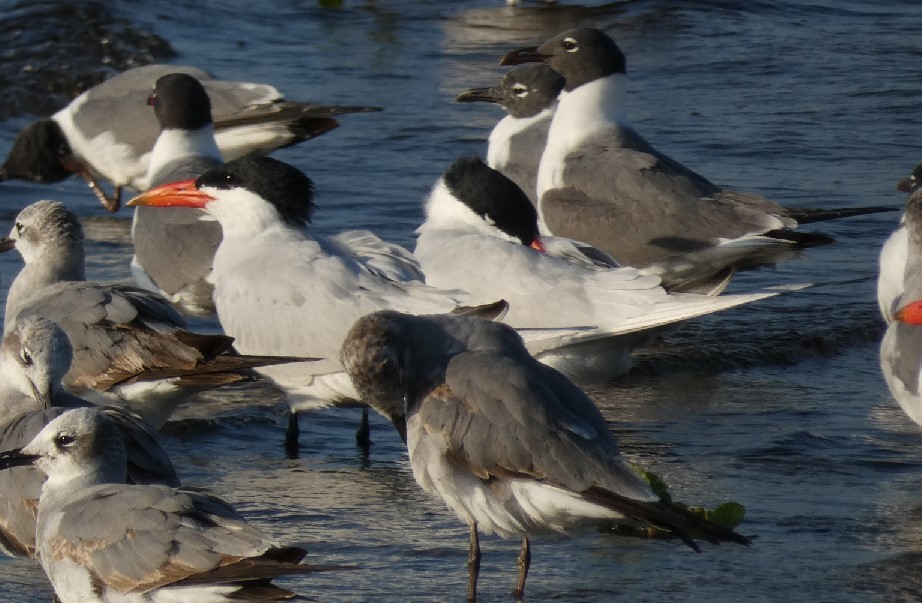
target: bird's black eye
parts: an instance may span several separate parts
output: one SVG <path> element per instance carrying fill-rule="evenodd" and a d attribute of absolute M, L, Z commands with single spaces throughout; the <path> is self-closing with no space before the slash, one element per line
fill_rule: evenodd
<path fill-rule="evenodd" d="M 568 52 L 573 52 L 577 51 L 579 47 L 576 41 L 572 38 L 565 38 L 562 42 L 563 48 Z"/>
<path fill-rule="evenodd" d="M 237 186 L 241 183 L 240 177 L 236 173 L 230 172 L 226 172 L 223 176 L 222 180 L 225 187 L 230 188 Z"/>
<path fill-rule="evenodd" d="M 63 433 L 59 433 L 53 440 L 55 445 L 58 449 L 62 449 L 67 447 L 74 443 L 75 439 L 74 436 Z"/>
<path fill-rule="evenodd" d="M 512 89 L 513 93 L 518 97 L 524 97 L 528 95 L 528 90 L 527 86 L 520 84 L 515 84 Z"/>
<path fill-rule="evenodd" d="M 30 366 L 34 363 L 31 355 L 27 348 L 22 347 L 20 351 L 20 359 L 24 366 Z"/>
<path fill-rule="evenodd" d="M 15 229 L 17 233 L 17 234 L 21 235 L 23 232 L 25 227 L 24 226 L 22 222 L 17 221 L 15 224 Z"/>

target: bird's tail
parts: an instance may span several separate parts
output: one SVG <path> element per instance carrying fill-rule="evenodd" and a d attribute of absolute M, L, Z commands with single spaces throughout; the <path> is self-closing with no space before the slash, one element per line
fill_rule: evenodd
<path fill-rule="evenodd" d="M 744 536 L 700 516 L 678 505 L 662 501 L 642 501 L 619 495 L 602 488 L 594 487 L 582 493 L 583 497 L 592 502 L 608 507 L 630 519 L 655 526 L 673 533 L 697 553 L 701 551 L 694 539 L 701 539 L 716 544 L 723 542 L 731 542 L 748 546 L 752 544 L 750 540 Z"/>

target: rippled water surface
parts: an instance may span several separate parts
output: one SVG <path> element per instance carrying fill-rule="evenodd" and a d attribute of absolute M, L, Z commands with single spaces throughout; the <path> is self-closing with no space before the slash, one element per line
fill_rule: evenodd
<path fill-rule="evenodd" d="M 636 1 L 601 5 L 506 8 L 501 0 L 458 2 L 269 0 L 242 8 L 219 2 L 18 3 L 0 0 L 0 155 L 5 155 L 16 133 L 38 113 L 52 111 L 84 86 L 127 66 L 155 60 L 194 64 L 225 78 L 273 82 L 293 98 L 384 107 L 382 113 L 346 116 L 337 131 L 275 155 L 304 169 L 318 184 L 316 231 L 369 227 L 388 239 L 411 246 L 425 192 L 458 154 L 485 153 L 485 137 L 501 114 L 495 106 L 455 105 L 453 95 L 469 87 L 493 84 L 502 72 L 497 59 L 508 50 L 541 41 L 565 27 L 586 22 L 611 32 L 629 57 L 631 119 L 650 142 L 717 182 L 770 196 L 784 205 L 826 207 L 904 203 L 894 184 L 921 159 L 919 116 L 922 112 L 922 6 L 904 1 Z M 922 432 L 901 413 L 880 377 L 877 356 L 882 327 L 875 304 L 873 279 L 880 245 L 899 220 L 896 212 L 821 224 L 839 243 L 812 250 L 801 260 L 735 279 L 732 289 L 745 290 L 769 284 L 847 280 L 697 321 L 638 355 L 636 369 L 622 380 L 591 391 L 632 460 L 660 473 L 679 500 L 711 505 L 734 499 L 748 508 L 741 532 L 755 537 L 754 547 L 706 546 L 700 555 L 672 542 L 628 540 L 605 534 L 535 541 L 526 598 L 536 601 L 868 601 L 918 598 L 922 535 Z M 303 416 L 301 455 L 287 459 L 282 449 L 285 410 L 275 389 L 261 383 L 211 393 L 166 427 L 167 444 L 186 483 L 211 486 L 283 542 L 308 546 L 312 561 L 355 564 L 357 571 L 287 579 L 282 583 L 318 601 L 464 601 L 467 528 L 415 485 L 400 440 L 382 420 L 374 423 L 372 454 L 365 459 L 354 446 L 356 411 L 344 410 Z M 19 208 L 42 197 L 64 200 L 86 219 L 90 272 L 99 279 L 128 279 L 128 215 L 106 216 L 80 181 L 50 187 L 7 182 L 0 185 L 0 230 L 6 231 Z M 482 601 L 511 601 L 518 543 L 486 536 L 480 592 Z M 51 590 L 36 563 L 0 559 L 0 600 L 50 601 Z M 21 265 L 14 253 L 0 256 L 2 295 Z"/>

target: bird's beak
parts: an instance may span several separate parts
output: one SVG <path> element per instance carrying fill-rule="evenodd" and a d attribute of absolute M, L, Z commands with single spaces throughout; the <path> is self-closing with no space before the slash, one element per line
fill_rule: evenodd
<path fill-rule="evenodd" d="M 0 253 L 5 252 L 11 250 L 15 247 L 15 240 L 9 237 L 0 238 Z"/>
<path fill-rule="evenodd" d="M 0 470 L 21 466 L 32 465 L 36 460 L 40 458 L 40 455 L 26 454 L 22 452 L 22 448 L 17 448 L 0 453 Z"/>
<path fill-rule="evenodd" d="M 906 193 L 912 192 L 915 182 L 915 178 L 906 178 L 899 180 L 897 187 L 898 191 Z"/>
<path fill-rule="evenodd" d="M 895 319 L 901 322 L 912 325 L 922 325 L 922 300 L 917 300 L 906 305 L 899 309 L 895 314 Z"/>
<path fill-rule="evenodd" d="M 536 237 L 530 245 L 531 248 L 542 253 L 546 253 L 547 252 L 546 248 L 540 238 Z"/>
<path fill-rule="evenodd" d="M 472 88 L 461 93 L 454 99 L 458 102 L 485 102 L 498 103 L 502 100 L 493 88 Z"/>
<path fill-rule="evenodd" d="M 534 62 L 544 62 L 553 56 L 538 52 L 538 47 L 531 47 L 514 50 L 508 53 L 500 60 L 500 65 L 505 66 Z"/>
<path fill-rule="evenodd" d="M 196 188 L 194 179 L 162 185 L 148 190 L 128 201 L 127 206 L 176 207 L 204 208 L 208 202 L 214 200 L 214 198 Z"/>

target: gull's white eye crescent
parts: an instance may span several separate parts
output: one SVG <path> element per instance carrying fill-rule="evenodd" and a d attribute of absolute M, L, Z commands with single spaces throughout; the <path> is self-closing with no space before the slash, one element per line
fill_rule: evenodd
<path fill-rule="evenodd" d="M 575 39 L 568 37 L 563 40 L 562 43 L 563 48 L 568 52 L 576 52 L 579 48 L 577 41 Z"/>
<path fill-rule="evenodd" d="M 515 84 L 512 89 L 514 95 L 518 97 L 524 97 L 528 95 L 528 90 L 527 86 L 520 84 Z"/>
<path fill-rule="evenodd" d="M 32 356 L 29 351 L 26 347 L 22 347 L 20 351 L 20 359 L 23 365 L 27 366 L 31 366 L 33 362 Z"/>

